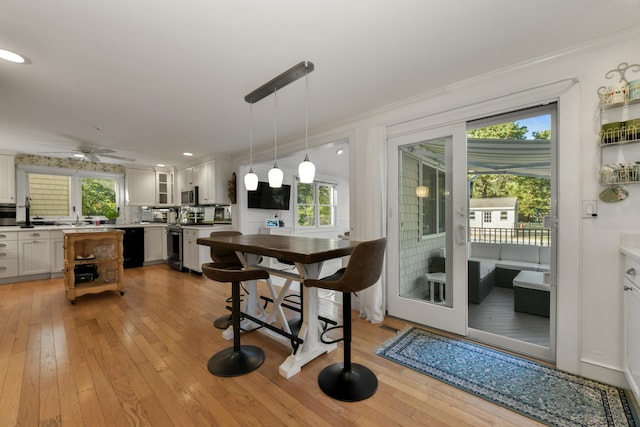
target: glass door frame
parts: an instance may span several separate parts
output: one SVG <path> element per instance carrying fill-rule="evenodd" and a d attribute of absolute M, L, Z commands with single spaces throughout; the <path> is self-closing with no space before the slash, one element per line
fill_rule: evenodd
<path fill-rule="evenodd" d="M 388 205 L 389 209 L 387 233 L 388 237 L 388 253 L 400 254 L 400 189 L 400 161 L 399 152 L 404 147 L 434 139 L 451 138 L 445 150 L 445 159 L 446 169 L 445 176 L 447 192 L 446 201 L 446 262 L 445 266 L 446 276 L 445 294 L 451 297 L 451 306 L 433 303 L 406 297 L 400 296 L 400 257 L 387 257 L 388 274 L 387 299 L 387 309 L 389 315 L 464 336 L 467 332 L 467 264 L 466 245 L 467 237 L 466 126 L 463 121 L 453 124 L 435 127 L 390 138 L 388 142 Z M 454 173 L 454 171 L 464 171 L 464 173 Z"/>

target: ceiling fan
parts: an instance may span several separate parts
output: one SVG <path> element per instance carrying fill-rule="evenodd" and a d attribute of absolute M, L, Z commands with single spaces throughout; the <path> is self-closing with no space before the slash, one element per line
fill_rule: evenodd
<path fill-rule="evenodd" d="M 45 154 L 55 154 L 53 153 L 62 154 L 67 153 L 80 160 L 85 159 L 92 162 L 101 162 L 101 157 L 131 162 L 135 162 L 135 159 L 130 158 L 122 156 L 111 154 L 117 152 L 115 150 L 108 148 L 98 148 L 83 146 L 81 146 L 76 149 L 65 152 L 54 152 L 42 153 Z"/>

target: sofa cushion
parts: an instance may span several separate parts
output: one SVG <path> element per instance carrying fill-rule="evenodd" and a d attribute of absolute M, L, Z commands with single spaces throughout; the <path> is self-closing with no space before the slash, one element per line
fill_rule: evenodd
<path fill-rule="evenodd" d="M 495 270 L 496 264 L 495 262 L 486 262 L 482 261 L 479 263 L 480 267 L 480 280 L 484 279 L 488 275 Z"/>
<path fill-rule="evenodd" d="M 500 260 L 495 263 L 496 267 L 505 269 L 514 270 L 521 270 L 538 271 L 540 267 L 540 264 L 536 263 L 514 260 Z"/>
<path fill-rule="evenodd" d="M 471 245 L 470 257 L 476 258 L 497 260 L 500 259 L 501 248 L 500 244 L 477 242 L 472 242 Z"/>
<path fill-rule="evenodd" d="M 531 263 L 538 264 L 540 260 L 539 255 L 539 247 L 532 245 L 504 244 L 502 244 L 500 250 L 500 261 L 523 261 L 526 263 Z"/>

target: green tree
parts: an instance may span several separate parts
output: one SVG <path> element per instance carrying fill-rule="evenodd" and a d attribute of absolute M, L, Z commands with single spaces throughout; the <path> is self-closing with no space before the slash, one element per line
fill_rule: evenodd
<path fill-rule="evenodd" d="M 82 182 L 82 214 L 89 216 L 99 216 L 111 209 L 116 209 L 116 202 L 115 185 L 114 180 L 94 178 L 84 178 Z"/>
<path fill-rule="evenodd" d="M 473 184 L 471 197 L 476 198 L 511 197 L 518 197 L 518 222 L 536 222 L 544 215 L 550 213 L 550 178 L 541 178 L 521 176 L 506 174 L 480 174 Z M 527 126 L 521 126 L 514 122 L 510 122 L 497 125 L 485 127 L 468 132 L 468 138 L 520 140 L 526 140 Z M 533 139 L 550 139 L 550 130 L 532 132 Z"/>

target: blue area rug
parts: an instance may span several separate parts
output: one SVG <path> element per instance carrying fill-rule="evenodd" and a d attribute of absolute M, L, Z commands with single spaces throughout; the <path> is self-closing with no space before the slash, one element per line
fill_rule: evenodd
<path fill-rule="evenodd" d="M 637 412 L 624 390 L 570 374 L 527 360 L 465 341 L 446 337 L 416 328 L 411 328 L 401 333 L 376 350 L 377 354 L 397 363 L 433 377 L 546 424 L 556 426 L 638 426 Z"/>

